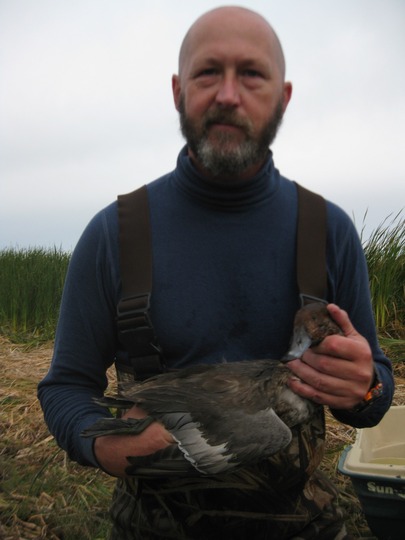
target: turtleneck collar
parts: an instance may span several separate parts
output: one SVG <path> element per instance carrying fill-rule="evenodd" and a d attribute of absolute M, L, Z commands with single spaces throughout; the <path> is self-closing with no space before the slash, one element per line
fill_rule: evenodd
<path fill-rule="evenodd" d="M 237 185 L 224 185 L 216 184 L 207 180 L 196 168 L 189 157 L 187 151 L 187 147 L 184 147 L 178 156 L 177 167 L 174 174 L 174 178 L 176 185 L 187 197 L 213 208 L 234 211 L 246 209 L 260 204 L 267 200 L 278 188 L 280 180 L 278 170 L 274 168 L 271 150 L 268 158 L 259 172 L 249 180 Z"/>

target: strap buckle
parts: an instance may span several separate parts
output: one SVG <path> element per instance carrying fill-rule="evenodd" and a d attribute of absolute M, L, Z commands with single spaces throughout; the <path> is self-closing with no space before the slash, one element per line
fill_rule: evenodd
<path fill-rule="evenodd" d="M 155 355 L 157 351 L 155 332 L 150 317 L 150 293 L 145 293 L 122 298 L 118 304 L 117 309 L 117 324 L 119 339 L 128 352 L 130 356 L 144 356 Z"/>
<path fill-rule="evenodd" d="M 150 293 L 144 293 L 121 299 L 117 306 L 117 321 L 119 332 L 126 332 L 135 329 L 147 328 L 152 329 L 152 325 L 149 313 L 150 311 Z"/>

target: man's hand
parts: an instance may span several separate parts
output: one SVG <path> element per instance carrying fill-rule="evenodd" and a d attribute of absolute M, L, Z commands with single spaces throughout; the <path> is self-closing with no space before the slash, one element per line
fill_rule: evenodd
<path fill-rule="evenodd" d="M 142 434 L 138 435 L 109 435 L 96 438 L 94 444 L 94 450 L 97 461 L 104 470 L 113 476 L 120 477 L 125 477 L 125 470 L 129 465 L 127 460 L 127 456 L 139 456 L 150 455 L 176 442 L 160 422 L 154 422 L 146 428 Z M 138 419 L 146 417 L 146 412 L 136 406 L 134 406 L 124 414 L 121 418 L 134 418 Z"/>
<path fill-rule="evenodd" d="M 328 304 L 328 310 L 330 314 L 342 330 L 343 335 L 332 335 L 325 338 L 318 346 L 308 349 L 301 359 L 293 360 L 286 364 L 293 374 L 288 383 L 291 389 L 299 395 L 335 409 L 351 409 L 361 402 L 371 386 L 374 375 L 373 359 L 370 347 L 366 339 L 355 330 L 349 318 L 347 313 L 334 304 Z"/>

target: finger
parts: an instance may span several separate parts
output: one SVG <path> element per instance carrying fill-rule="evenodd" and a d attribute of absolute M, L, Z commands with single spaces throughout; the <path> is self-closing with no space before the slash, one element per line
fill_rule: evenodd
<path fill-rule="evenodd" d="M 342 409 L 351 408 L 359 402 L 361 398 L 349 391 L 349 390 L 345 385 L 338 388 L 335 387 L 332 392 L 326 390 L 327 385 L 318 385 L 318 388 L 314 387 L 295 377 L 291 377 L 288 381 L 288 385 L 292 391 L 304 398 L 306 398 L 316 403 L 338 409 Z"/>
<path fill-rule="evenodd" d="M 329 342 L 320 344 L 315 349 L 307 351 L 301 359 L 302 365 L 295 366 L 295 371 L 303 369 L 305 365 L 310 367 L 315 370 L 316 374 L 324 374 L 337 379 L 348 380 L 355 378 L 356 369 L 350 356 L 351 350 L 345 351 L 345 344 L 346 338 L 340 337 L 342 344 L 339 344 L 339 348 L 328 345 Z"/>
<path fill-rule="evenodd" d="M 336 305 L 331 303 L 327 307 L 328 311 L 333 319 L 338 325 L 341 329 L 343 333 L 346 337 L 353 336 L 358 334 L 351 322 L 347 312 L 343 310 Z"/>
<path fill-rule="evenodd" d="M 331 358 L 324 357 L 326 361 L 322 363 L 322 367 L 317 363 L 313 366 L 309 363 L 299 359 L 294 366 L 289 366 L 294 378 L 302 383 L 322 392 L 339 395 L 345 395 L 350 394 L 351 390 L 347 387 L 351 385 L 352 378 L 351 374 L 352 370 L 352 363 L 344 360 L 335 360 Z"/>

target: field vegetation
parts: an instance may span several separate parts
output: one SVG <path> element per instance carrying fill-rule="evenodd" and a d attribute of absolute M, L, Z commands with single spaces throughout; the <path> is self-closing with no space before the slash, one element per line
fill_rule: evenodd
<path fill-rule="evenodd" d="M 0 251 L 0 332 L 16 342 L 25 342 L 30 341 L 34 343 L 51 340 L 55 331 L 62 291 L 70 255 L 62 250 L 37 248 L 18 250 L 10 248 Z"/>
<path fill-rule="evenodd" d="M 48 539 L 53 540 L 101 540 L 108 537 L 108 508 L 114 481 L 102 472 L 81 467 L 69 461 L 47 430 L 36 397 L 36 385 L 47 371 L 52 353 L 52 344 L 64 280 L 70 256 L 58 249 L 47 250 L 34 248 L 26 250 L 7 249 L 0 252 L 0 365 L 2 373 L 0 387 L 0 540 Z M 363 244 L 369 268 L 371 292 L 380 342 L 393 363 L 396 382 L 395 404 L 405 404 L 405 221 L 399 214 L 391 221 L 384 222 Z M 355 538 L 372 538 L 349 480 L 337 472 L 337 462 L 344 447 L 354 441 L 355 429 L 339 424 L 328 414 L 327 450 L 322 467 L 334 480 L 340 490 L 340 502 L 349 515 L 349 529 Z M 111 386 L 115 386 L 115 377 L 113 371 L 109 375 Z"/>

